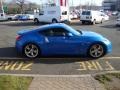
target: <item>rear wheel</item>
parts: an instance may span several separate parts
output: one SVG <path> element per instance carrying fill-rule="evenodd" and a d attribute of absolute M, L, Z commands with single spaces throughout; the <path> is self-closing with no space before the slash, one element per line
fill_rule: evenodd
<path fill-rule="evenodd" d="M 24 47 L 23 51 L 25 56 L 29 58 L 34 58 L 38 57 L 40 50 L 39 52 L 39 47 L 37 45 L 30 43 L 28 45 L 27 43 Z"/>
<path fill-rule="evenodd" d="M 36 24 L 40 23 L 39 22 L 39 21 L 36 17 L 34 20 L 35 25 Z"/>
<path fill-rule="evenodd" d="M 58 22 L 55 18 L 54 20 L 53 18 L 52 23 L 57 23 Z"/>
<path fill-rule="evenodd" d="M 83 26 L 85 23 L 85 21 L 82 21 Z"/>
<path fill-rule="evenodd" d="M 93 20 L 92 24 L 95 25 L 96 24 L 96 20 Z"/>
<path fill-rule="evenodd" d="M 104 20 L 103 18 L 101 21 L 101 25 L 104 21 Z"/>
<path fill-rule="evenodd" d="M 102 57 L 105 53 L 104 46 L 101 44 L 94 44 L 90 47 L 89 52 L 89 56 L 93 58 L 98 58 Z"/>
<path fill-rule="evenodd" d="M 12 19 L 13 18 L 8 18 L 8 21 L 11 21 Z"/>

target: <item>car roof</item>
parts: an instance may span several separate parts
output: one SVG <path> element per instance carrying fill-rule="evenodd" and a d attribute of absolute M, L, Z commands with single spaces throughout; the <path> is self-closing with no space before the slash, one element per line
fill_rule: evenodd
<path fill-rule="evenodd" d="M 50 24 L 41 26 L 35 30 L 40 31 L 51 28 L 66 28 L 67 31 L 68 29 L 68 31 L 73 33 L 75 35 L 80 35 L 80 33 L 79 33 L 72 28 L 63 23 L 57 23 L 53 24 Z"/>
<path fill-rule="evenodd" d="M 60 27 L 66 27 L 66 24 L 60 23 L 57 23 L 53 24 L 49 24 L 38 27 L 37 29 L 41 30 L 44 29 L 50 28 L 54 28 L 57 27 L 55 28 Z"/>

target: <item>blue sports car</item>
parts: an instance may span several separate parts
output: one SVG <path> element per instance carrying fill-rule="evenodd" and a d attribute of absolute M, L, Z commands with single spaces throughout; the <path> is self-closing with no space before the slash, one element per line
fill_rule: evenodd
<path fill-rule="evenodd" d="M 59 23 L 55 24 L 52 24 L 41 26 L 38 28 L 30 30 L 22 30 L 18 32 L 18 36 L 16 38 L 16 47 L 17 51 L 25 55 L 26 57 L 31 58 L 35 58 L 39 56 L 40 55 L 46 56 L 55 55 L 80 55 L 89 56 L 93 58 L 98 58 L 103 56 L 108 53 L 112 51 L 112 46 L 110 41 L 101 35 L 97 33 L 89 31 L 86 31 L 76 30 L 65 24 Z"/>

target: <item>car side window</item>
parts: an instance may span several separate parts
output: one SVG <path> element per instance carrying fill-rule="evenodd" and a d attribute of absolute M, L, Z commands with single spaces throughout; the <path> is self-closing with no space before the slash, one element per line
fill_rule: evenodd
<path fill-rule="evenodd" d="M 39 14 L 40 15 L 44 15 L 44 11 L 40 11 Z"/>
<path fill-rule="evenodd" d="M 52 29 L 47 29 L 45 30 L 39 32 L 39 33 L 45 36 L 52 36 L 53 32 Z"/>
<path fill-rule="evenodd" d="M 66 36 L 68 32 L 68 31 L 63 28 L 54 28 L 53 31 L 53 36 Z"/>
<path fill-rule="evenodd" d="M 68 31 L 63 28 L 51 28 L 53 29 L 49 29 L 41 31 L 39 33 L 45 36 L 52 36 L 50 37 L 59 36 L 66 36 L 68 32 Z"/>

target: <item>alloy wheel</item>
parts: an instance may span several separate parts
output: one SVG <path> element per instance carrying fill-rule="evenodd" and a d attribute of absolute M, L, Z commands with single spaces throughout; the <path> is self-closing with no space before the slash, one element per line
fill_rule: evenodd
<path fill-rule="evenodd" d="M 103 46 L 99 44 L 94 44 L 96 45 L 92 45 L 89 52 L 90 56 L 94 58 L 98 58 L 104 55 L 104 50 Z"/>
<path fill-rule="evenodd" d="M 39 50 L 37 46 L 33 44 L 27 44 L 24 49 L 24 52 L 26 56 L 30 58 L 34 58 L 38 56 L 39 52 Z"/>

